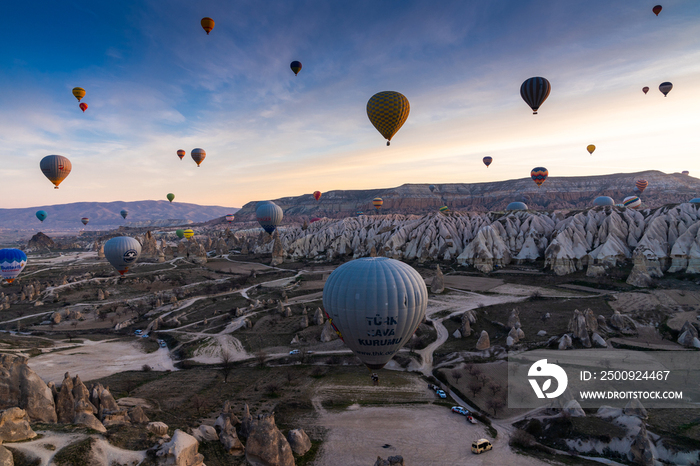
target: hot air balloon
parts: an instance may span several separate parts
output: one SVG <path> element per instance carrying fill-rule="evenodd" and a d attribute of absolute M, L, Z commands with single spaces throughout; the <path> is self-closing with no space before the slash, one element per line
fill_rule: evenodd
<path fill-rule="evenodd" d="M 231 214 L 225 216 L 225 219 L 229 224 L 234 221 L 235 217 L 235 215 Z"/>
<path fill-rule="evenodd" d="M 184 229 L 177 229 L 175 232 L 177 237 L 181 239 L 184 238 Z"/>
<path fill-rule="evenodd" d="M 293 61 L 290 65 L 291 70 L 294 72 L 295 76 L 298 75 L 298 74 L 302 68 L 302 66 L 301 62 L 297 61 Z"/>
<path fill-rule="evenodd" d="M 283 210 L 277 205 L 270 201 L 262 201 L 257 204 L 256 213 L 256 218 L 260 225 L 267 233 L 272 234 L 276 228 L 281 223 L 283 216 Z"/>
<path fill-rule="evenodd" d="M 126 236 L 111 238 L 104 245 L 104 253 L 105 257 L 114 268 L 122 275 L 126 273 L 131 265 L 135 263 L 139 257 L 141 252 L 141 244 L 134 238 Z"/>
<path fill-rule="evenodd" d="M 640 193 L 644 193 L 643 192 L 646 188 L 648 185 L 648 181 L 646 180 L 638 180 L 635 182 L 635 186 Z"/>
<path fill-rule="evenodd" d="M 548 170 L 543 167 L 537 167 L 531 170 L 531 177 L 538 187 L 540 187 L 548 177 Z"/>
<path fill-rule="evenodd" d="M 181 149 L 177 151 L 177 156 L 182 160 L 186 154 L 186 151 L 185 151 Z"/>
<path fill-rule="evenodd" d="M 533 114 L 537 114 L 539 108 L 548 97 L 551 91 L 551 86 L 548 80 L 542 77 L 533 77 L 524 81 L 520 89 L 520 93 L 523 100 L 533 109 Z"/>
<path fill-rule="evenodd" d="M 374 207 L 377 211 L 379 211 L 383 204 L 383 200 L 381 198 L 377 197 L 378 198 L 374 198 L 372 202 Z"/>
<path fill-rule="evenodd" d="M 317 201 L 319 200 L 322 194 L 320 191 L 315 191 L 313 194 L 314 199 Z"/>
<path fill-rule="evenodd" d="M 685 175 L 689 175 L 689 171 L 685 170 L 681 172 L 683 173 L 681 174 Z"/>
<path fill-rule="evenodd" d="M 693 199 L 692 199 L 688 202 L 696 204 L 700 204 L 700 198 L 695 198 Z"/>
<path fill-rule="evenodd" d="M 49 180 L 55 185 L 55 189 L 58 189 L 60 183 L 71 173 L 72 165 L 68 158 L 58 155 L 49 155 L 40 160 L 40 169 Z"/>
<path fill-rule="evenodd" d="M 87 225 L 89 221 L 89 218 L 85 217 L 84 217 L 80 219 L 82 220 L 80 221 L 84 224 L 82 225 Z"/>
<path fill-rule="evenodd" d="M 85 96 L 86 92 L 83 88 L 79 87 L 76 87 L 72 89 L 72 93 L 79 101 Z"/>
<path fill-rule="evenodd" d="M 443 213 L 447 213 L 449 210 L 450 209 L 446 206 L 443 206 L 439 208 L 439 212 Z"/>
<path fill-rule="evenodd" d="M 184 231 L 183 229 L 183 237 L 189 240 L 194 236 L 194 231 L 191 229 L 185 229 Z"/>
<path fill-rule="evenodd" d="M 176 196 L 172 193 L 168 193 L 166 196 L 166 197 L 171 204 L 175 197 Z"/>
<path fill-rule="evenodd" d="M 491 163 L 492 163 L 493 159 L 492 157 L 488 156 L 487 156 L 483 158 L 483 163 L 486 165 L 487 169 Z"/>
<path fill-rule="evenodd" d="M 642 202 L 641 203 L 641 199 L 637 196 L 629 196 L 623 199 L 623 206 L 636 209 L 640 207 Z"/>
<path fill-rule="evenodd" d="M 645 95 L 646 93 L 647 95 L 648 90 L 649 92 L 649 87 L 647 86 L 643 87 L 642 89 Z"/>
<path fill-rule="evenodd" d="M 83 114 L 88 107 L 88 104 L 84 103 L 80 103 L 79 106 L 79 107 L 83 112 Z"/>
<path fill-rule="evenodd" d="M 122 209 L 124 210 L 121 210 L 120 214 L 125 220 L 128 214 L 128 211 L 126 209 Z"/>
<path fill-rule="evenodd" d="M 317 221 L 321 220 L 321 218 L 316 217 L 309 219 L 309 223 L 313 223 Z"/>
<path fill-rule="evenodd" d="M 506 206 L 506 210 L 528 210 L 528 208 L 526 204 L 522 202 L 516 201 L 509 203 L 507 207 Z"/>
<path fill-rule="evenodd" d="M 653 7 L 652 10 L 657 17 L 662 10 L 662 6 L 661 5 L 657 5 Z"/>
<path fill-rule="evenodd" d="M 418 272 L 408 265 L 400 261 L 383 257 L 365 257 L 348 262 L 335 269 L 328 278 L 323 288 L 323 305 L 331 323 L 345 343 L 369 369 L 381 369 L 411 337 L 425 316 L 428 297 L 427 288 L 424 280 Z"/>
<path fill-rule="evenodd" d="M 591 154 L 595 151 L 596 147 L 595 145 L 591 144 L 587 146 L 587 151 Z"/>
<path fill-rule="evenodd" d="M 403 95 L 397 92 L 391 91 L 383 91 L 372 96 L 367 103 L 367 114 L 371 122 L 374 126 L 387 141 L 388 147 L 392 138 L 405 122 L 410 112 L 410 105 L 408 99 Z"/>
<path fill-rule="evenodd" d="M 435 185 L 431 185 L 433 184 L 429 185 L 429 188 L 431 192 L 434 192 L 436 188 Z"/>
<path fill-rule="evenodd" d="M 36 216 L 43 224 L 43 222 L 48 216 L 47 212 L 43 210 L 40 210 L 36 212 Z"/>
<path fill-rule="evenodd" d="M 672 89 L 673 87 L 672 83 L 668 82 L 664 82 L 659 85 L 659 89 L 664 95 L 665 98 Z"/>
<path fill-rule="evenodd" d="M 605 196 L 598 196 L 594 201 L 594 206 L 612 206 L 615 204 L 614 201 L 611 197 Z"/>
<path fill-rule="evenodd" d="M 208 35 L 213 29 L 215 25 L 215 23 L 213 19 L 208 17 L 206 17 L 201 20 L 201 25 Z"/>
<path fill-rule="evenodd" d="M 199 167 L 202 162 L 205 158 L 206 157 L 206 153 L 203 149 L 199 148 L 196 148 L 192 150 L 191 155 L 192 159 L 196 162 L 198 167 Z"/>
<path fill-rule="evenodd" d="M 28 261 L 26 255 L 22 250 L 11 248 L 4 249 L 0 249 L 0 276 L 9 283 L 12 283 L 22 271 Z"/>

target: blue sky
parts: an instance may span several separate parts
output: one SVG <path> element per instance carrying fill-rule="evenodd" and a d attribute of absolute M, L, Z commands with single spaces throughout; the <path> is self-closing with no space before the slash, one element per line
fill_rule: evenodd
<path fill-rule="evenodd" d="M 534 166 L 547 166 L 551 176 L 576 176 L 658 169 L 669 173 L 686 170 L 699 176 L 697 114 L 700 101 L 700 1 L 666 1 L 658 18 L 650 11 L 655 2 L 626 1 L 500 1 L 374 1 L 340 2 L 318 1 L 215 1 L 34 2 L 29 6 L 5 1 L 0 9 L 0 173 L 4 188 L 0 203 L 3 208 L 91 201 L 162 199 L 172 191 L 177 201 L 238 207 L 246 202 L 321 191 L 389 187 L 409 183 L 485 182 L 526 177 Z M 389 148 L 367 119 L 365 104 L 376 91 L 397 90 L 409 99 L 412 111 Z M 532 76 L 544 76 L 552 83 L 552 93 L 535 117 L 518 95 L 521 82 Z M 68 156 L 74 169 L 57 191 L 41 173 L 38 162 L 49 153 Z M 70 91 L 75 86 L 85 87 L 88 109 L 83 115 Z M 188 155 L 195 146 L 206 149 L 207 157 L 199 169 Z M 201 29 L 200 18 L 210 15 L 217 23 L 209 36 Z M 303 69 L 296 78 L 288 67 L 292 59 L 302 61 Z M 657 89 L 662 81 L 674 82 L 667 99 Z M 487 154 L 495 159 L 487 170 L 480 160 Z M 180 147 L 189 153 L 182 162 L 175 155 Z M 591 143 L 598 147 L 591 157 L 584 148 Z"/>

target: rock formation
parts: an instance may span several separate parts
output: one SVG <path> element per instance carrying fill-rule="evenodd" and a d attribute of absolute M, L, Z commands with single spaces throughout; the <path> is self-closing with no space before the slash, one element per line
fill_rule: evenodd
<path fill-rule="evenodd" d="M 649 439 L 645 426 L 642 424 L 639 431 L 632 444 L 628 455 L 629 459 L 636 465 L 645 466 L 652 466 L 656 464 L 651 442 Z"/>
<path fill-rule="evenodd" d="M 482 330 L 482 331 L 476 345 L 476 349 L 479 350 L 485 350 L 489 348 L 490 348 L 490 339 L 488 333 L 484 330 Z"/>
<path fill-rule="evenodd" d="M 199 443 L 194 437 L 178 429 L 174 433 L 172 438 L 169 442 L 162 444 L 156 453 L 158 460 L 158 464 L 162 466 L 198 466 L 203 465 L 204 456 L 198 453 Z"/>
<path fill-rule="evenodd" d="M 157 436 L 162 437 L 166 436 L 168 431 L 168 427 L 165 423 L 161 422 L 149 422 L 147 425 L 147 431 L 151 432 Z"/>
<path fill-rule="evenodd" d="M 314 325 L 323 325 L 325 320 L 324 317 L 323 311 L 319 308 L 317 307 L 315 313 L 314 311 L 313 321 Z"/>
<path fill-rule="evenodd" d="M 52 423 L 57 422 L 56 411 L 52 391 L 27 365 L 28 358 L 9 354 L 0 354 L 0 409 L 18 407 L 24 409 L 31 420 Z"/>
<path fill-rule="evenodd" d="M 437 265 L 436 270 L 436 274 L 431 283 L 430 289 L 431 293 L 438 294 L 443 292 L 445 288 L 444 277 L 439 265 Z"/>
<path fill-rule="evenodd" d="M 37 436 L 30 426 L 30 420 L 25 410 L 15 407 L 0 412 L 0 443 L 5 442 L 15 442 L 30 439 Z"/>
<path fill-rule="evenodd" d="M 338 337 L 335 331 L 332 327 L 330 321 L 326 321 L 323 328 L 320 338 L 320 342 L 329 342 L 338 338 Z"/>
<path fill-rule="evenodd" d="M 293 453 L 300 456 L 306 454 L 311 448 L 311 443 L 310 439 L 303 429 L 299 428 L 300 429 L 294 429 L 289 431 L 287 438 L 289 444 L 292 449 Z"/>
<path fill-rule="evenodd" d="M 252 421 L 251 430 L 247 439 L 245 451 L 246 460 L 253 466 L 294 466 L 295 462 L 292 450 L 287 440 L 277 427 L 274 420 L 274 415 L 261 415 L 256 419 Z"/>

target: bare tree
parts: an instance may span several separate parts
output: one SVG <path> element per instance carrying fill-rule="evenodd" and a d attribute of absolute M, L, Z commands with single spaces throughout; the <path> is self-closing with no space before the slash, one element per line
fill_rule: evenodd
<path fill-rule="evenodd" d="M 500 410 L 505 406 L 505 402 L 502 398 L 498 397 L 500 398 L 492 398 L 488 400 L 487 405 L 489 409 L 493 412 L 494 416 L 496 416 L 499 410 Z"/>
<path fill-rule="evenodd" d="M 488 388 L 491 392 L 494 397 L 497 393 L 501 392 L 502 388 L 500 384 L 494 381 L 492 381 L 488 384 Z"/>
<path fill-rule="evenodd" d="M 233 369 L 233 355 L 227 350 L 223 350 L 220 356 L 221 370 L 224 379 L 224 383 L 227 383 L 228 378 Z"/>
<path fill-rule="evenodd" d="M 468 387 L 469 389 L 472 393 L 475 398 L 481 390 L 482 390 L 484 385 L 483 384 L 481 380 L 477 378 L 473 378 L 469 383 Z"/>
<path fill-rule="evenodd" d="M 460 379 L 463 375 L 460 369 L 454 369 L 451 373 L 452 376 L 455 381 L 455 384 L 458 384 Z"/>
<path fill-rule="evenodd" d="M 255 356 L 257 360 L 260 367 L 264 367 L 266 362 L 268 358 L 268 354 L 265 350 L 261 349 L 255 353 Z"/>

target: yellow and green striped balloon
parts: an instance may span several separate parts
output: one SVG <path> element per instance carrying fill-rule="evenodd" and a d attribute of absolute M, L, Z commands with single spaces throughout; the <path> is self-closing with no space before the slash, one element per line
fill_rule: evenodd
<path fill-rule="evenodd" d="M 400 93 L 392 91 L 383 91 L 372 96 L 367 103 L 367 113 L 371 122 L 387 141 L 387 146 L 389 145 L 392 138 L 403 125 L 407 119 L 410 111 L 410 105 L 408 99 Z"/>

